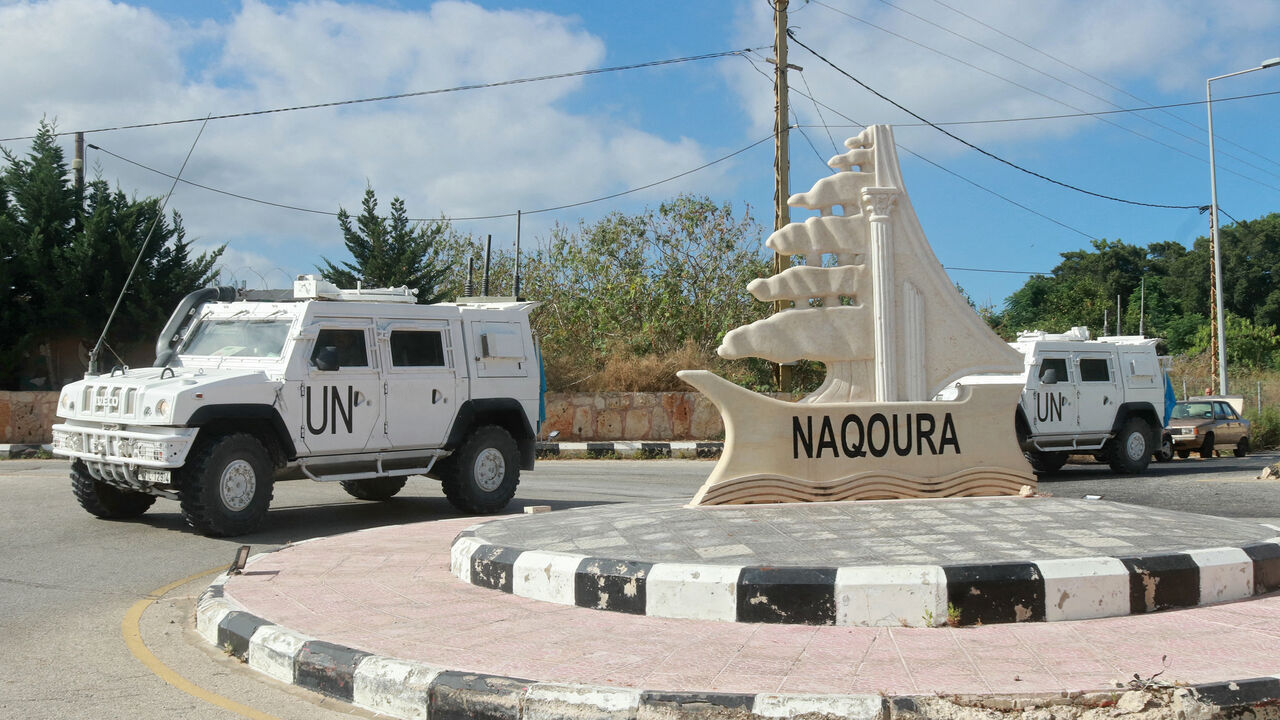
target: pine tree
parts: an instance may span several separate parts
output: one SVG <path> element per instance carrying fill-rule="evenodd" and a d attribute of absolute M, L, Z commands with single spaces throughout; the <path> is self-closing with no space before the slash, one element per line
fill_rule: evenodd
<path fill-rule="evenodd" d="M 77 338 L 88 347 L 95 341 L 153 222 L 159 220 L 108 341 L 121 355 L 133 347 L 150 346 L 175 304 L 184 295 L 212 280 L 212 269 L 223 249 L 192 257 L 177 212 L 170 223 L 162 216 L 158 198 L 130 199 L 120 190 L 111 191 L 106 181 L 98 179 L 87 185 L 83 204 L 78 203 L 53 123 L 41 122 L 28 154 L 21 157 L 7 149 L 0 149 L 5 164 L 0 169 L 0 310 L 0 388 L 18 388 L 23 370 L 35 373 L 30 360 L 58 339 Z M 66 366 L 48 378 L 51 385 L 77 370 Z"/>
<path fill-rule="evenodd" d="M 324 267 L 317 267 L 323 278 L 342 288 L 355 288 L 358 282 L 367 287 L 396 287 L 404 285 L 417 291 L 417 302 L 422 303 L 438 302 L 444 298 L 443 285 L 447 269 L 441 266 L 441 250 L 448 232 L 448 222 L 414 223 L 409 222 L 403 199 L 393 197 L 390 217 L 379 216 L 376 193 L 370 186 L 365 192 L 362 204 L 362 212 L 353 225 L 351 215 L 340 207 L 338 218 L 344 242 L 354 261 L 337 264 L 323 257 Z"/>

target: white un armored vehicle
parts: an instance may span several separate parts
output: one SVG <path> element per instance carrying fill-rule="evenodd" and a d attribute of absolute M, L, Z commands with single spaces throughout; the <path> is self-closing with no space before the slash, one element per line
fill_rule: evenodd
<path fill-rule="evenodd" d="M 160 497 L 179 500 L 185 520 L 202 533 L 223 537 L 251 532 L 261 522 L 271 501 L 273 480 L 302 478 L 336 482 L 357 499 L 384 500 L 396 494 L 412 474 L 439 478 L 449 502 L 464 512 L 493 513 L 506 506 L 515 493 L 520 470 L 533 468 L 542 394 L 540 365 L 528 318 L 535 303 L 479 298 L 422 306 L 407 288 L 342 290 L 312 276 L 300 276 L 292 292 L 210 288 L 192 293 L 181 302 L 158 339 L 156 367 L 115 370 L 68 385 L 61 391 L 52 452 L 73 459 L 71 477 L 76 498 L 89 513 L 109 519 L 141 515 Z"/>
<path fill-rule="evenodd" d="M 1111 336 L 1092 340 L 1086 327 L 1076 327 L 1067 333 L 1023 332 L 1010 345 L 1025 355 L 1025 372 L 1018 377 L 974 376 L 961 379 L 957 384 L 1014 382 L 1024 385 L 1015 420 L 1019 443 L 1035 470 L 1042 473 L 1057 472 L 1072 454 L 1094 455 L 1119 473 L 1138 473 L 1144 471 L 1154 455 L 1163 461 L 1171 456 L 1171 449 L 1164 433 L 1166 398 L 1165 375 L 1157 354 L 1156 339 L 1134 336 Z"/>

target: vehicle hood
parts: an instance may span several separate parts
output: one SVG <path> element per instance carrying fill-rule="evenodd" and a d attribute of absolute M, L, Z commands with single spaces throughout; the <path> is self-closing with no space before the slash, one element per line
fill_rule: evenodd
<path fill-rule="evenodd" d="M 273 404 L 282 382 L 271 378 L 263 370 L 242 368 L 202 369 L 178 367 L 130 369 L 121 374 L 90 376 L 64 387 L 60 394 L 57 415 L 68 420 L 78 420 L 149 425 L 181 425 L 200 407 L 212 404 Z"/>

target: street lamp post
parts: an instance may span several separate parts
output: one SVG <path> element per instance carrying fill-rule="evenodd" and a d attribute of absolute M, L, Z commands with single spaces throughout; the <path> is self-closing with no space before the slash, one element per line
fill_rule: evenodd
<path fill-rule="evenodd" d="M 1217 330 L 1218 374 L 1219 395 L 1227 394 L 1226 360 L 1222 278 L 1223 270 L 1221 256 L 1215 160 L 1211 85 L 1213 81 L 1227 78 L 1273 67 L 1280 65 L 1280 56 L 1265 61 L 1257 67 L 1209 78 L 1206 82 L 1206 90 L 1210 160 L 1211 194 L 1210 220 L 1214 267 L 1215 315 Z"/>

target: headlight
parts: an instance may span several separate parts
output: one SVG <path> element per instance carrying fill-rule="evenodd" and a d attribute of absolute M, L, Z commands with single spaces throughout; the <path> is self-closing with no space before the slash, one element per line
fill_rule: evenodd
<path fill-rule="evenodd" d="M 74 412 L 75 406 L 73 395 L 69 393 L 61 394 L 59 404 L 62 409 Z"/>
<path fill-rule="evenodd" d="M 53 447 L 56 449 L 78 452 L 83 450 L 83 437 L 78 433 L 74 433 L 62 431 L 55 431 L 53 434 Z"/>
<path fill-rule="evenodd" d="M 156 416 L 163 417 L 167 415 L 169 407 L 169 402 L 165 398 L 156 403 L 155 410 Z"/>
<path fill-rule="evenodd" d="M 138 459 L 147 459 L 161 461 L 165 459 L 167 444 L 160 441 L 136 440 L 132 444 L 132 450 L 131 457 Z"/>

